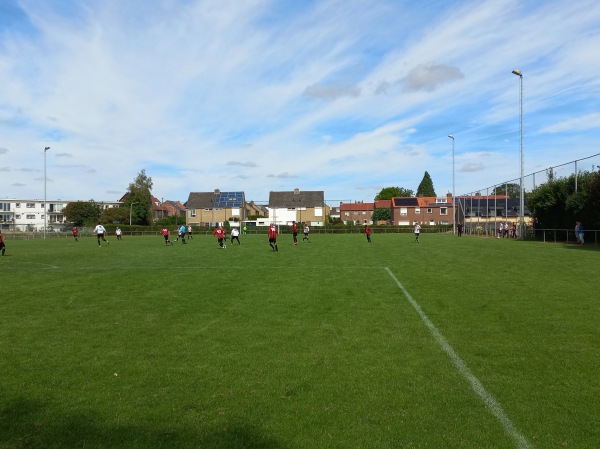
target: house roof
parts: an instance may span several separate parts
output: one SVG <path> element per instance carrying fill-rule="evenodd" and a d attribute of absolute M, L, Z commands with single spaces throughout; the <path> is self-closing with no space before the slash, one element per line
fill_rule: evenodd
<path fill-rule="evenodd" d="M 275 192 L 271 191 L 269 197 L 269 208 L 286 208 L 309 207 L 322 207 L 325 205 L 324 196 L 324 191 L 300 191 L 297 189 L 294 191 Z"/>
<path fill-rule="evenodd" d="M 418 201 L 416 197 L 395 197 L 397 198 L 393 198 L 392 202 L 394 207 L 418 207 L 419 205 Z"/>
<path fill-rule="evenodd" d="M 357 203 L 341 203 L 340 206 L 340 211 L 373 211 L 374 209 L 374 203 L 368 203 L 361 202 Z"/>

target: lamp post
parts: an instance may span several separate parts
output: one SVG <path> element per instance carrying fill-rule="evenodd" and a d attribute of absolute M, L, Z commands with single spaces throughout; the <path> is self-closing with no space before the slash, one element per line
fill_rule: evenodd
<path fill-rule="evenodd" d="M 519 214 L 520 226 L 519 224 L 520 239 L 523 240 L 525 236 L 524 207 L 524 156 L 523 133 L 523 75 L 520 69 L 516 69 L 511 72 L 520 78 L 520 83 L 520 205 L 519 203 L 520 210 Z"/>
<path fill-rule="evenodd" d="M 130 227 L 132 224 L 132 208 L 134 204 L 138 204 L 140 202 L 132 202 L 130 206 L 130 215 L 129 219 L 130 218 L 129 223 Z"/>
<path fill-rule="evenodd" d="M 46 197 L 47 190 L 46 185 L 47 187 L 46 157 L 46 154 L 50 147 L 45 147 L 44 150 L 44 231 L 43 238 L 46 239 L 47 225 L 47 195 Z"/>
<path fill-rule="evenodd" d="M 456 224 L 455 201 L 455 139 L 453 134 L 447 135 L 452 141 L 452 203 L 453 203 L 452 207 L 453 215 L 453 234 L 456 235 Z"/>

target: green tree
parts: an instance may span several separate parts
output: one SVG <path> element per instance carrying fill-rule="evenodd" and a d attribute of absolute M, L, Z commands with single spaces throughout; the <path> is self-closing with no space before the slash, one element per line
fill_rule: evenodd
<path fill-rule="evenodd" d="M 120 208 L 126 208 L 128 212 L 131 212 L 132 220 L 132 224 L 144 225 L 148 225 L 152 224 L 151 196 L 151 192 L 153 185 L 151 177 L 147 176 L 144 169 L 137 175 L 137 176 L 133 182 L 129 184 L 128 190 L 128 194 L 124 203 Z"/>
<path fill-rule="evenodd" d="M 388 222 L 391 218 L 391 213 L 389 208 L 375 208 L 372 214 L 372 219 L 375 223 L 379 221 L 384 221 Z"/>
<path fill-rule="evenodd" d="M 508 191 L 508 198 L 520 198 L 520 185 L 516 183 L 507 183 L 496 187 L 492 193 L 492 195 L 506 195 Z"/>
<path fill-rule="evenodd" d="M 129 224 L 129 212 L 126 208 L 122 207 L 116 208 L 108 208 L 103 210 L 99 221 L 103 223 L 116 223 Z"/>
<path fill-rule="evenodd" d="M 428 172 L 425 170 L 424 176 L 421 182 L 418 187 L 417 191 L 417 195 L 420 195 L 430 197 L 434 197 L 438 195 L 436 195 L 432 180 Z"/>
<path fill-rule="evenodd" d="M 101 214 L 101 207 L 93 200 L 91 200 L 86 202 L 80 201 L 68 203 L 63 209 L 62 211 L 67 220 L 77 226 L 97 224 L 99 218 Z"/>
<path fill-rule="evenodd" d="M 544 229 L 571 229 L 576 219 L 580 219 L 587 229 L 592 229 L 600 226 L 600 172 L 579 172 L 577 176 L 577 191 L 575 191 L 575 174 L 565 177 L 553 177 L 547 182 L 539 186 L 527 195 L 527 206 L 535 219 L 538 226 Z"/>
<path fill-rule="evenodd" d="M 375 200 L 389 200 L 395 197 L 411 197 L 415 195 L 412 190 L 399 187 L 385 187 L 375 196 Z"/>

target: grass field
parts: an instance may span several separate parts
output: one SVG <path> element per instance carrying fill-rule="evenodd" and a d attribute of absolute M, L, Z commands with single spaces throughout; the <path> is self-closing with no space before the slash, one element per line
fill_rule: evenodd
<path fill-rule="evenodd" d="M 312 235 L 311 242 L 293 246 L 289 235 L 279 236 L 280 252 L 271 252 L 264 236 L 241 236 L 242 244 L 219 249 L 213 237 L 197 236 L 186 245 L 165 246 L 161 237 L 130 237 L 99 248 L 94 238 L 7 242 L 7 256 L 0 258 L 1 282 L 0 317 L 0 448 L 273 448 L 600 448 L 600 313 L 598 275 L 600 252 L 594 248 L 424 233 L 418 245 L 410 234 L 374 235 L 371 245 L 360 235 Z"/>

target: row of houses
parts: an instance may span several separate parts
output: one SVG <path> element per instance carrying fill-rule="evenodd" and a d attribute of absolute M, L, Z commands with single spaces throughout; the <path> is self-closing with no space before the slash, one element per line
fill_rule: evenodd
<path fill-rule="evenodd" d="M 316 227 L 324 226 L 327 217 L 356 225 L 375 224 L 372 217 L 375 209 L 388 209 L 390 219 L 379 223 L 404 226 L 417 224 L 426 225 L 451 225 L 455 222 L 512 220 L 519 216 L 519 200 L 502 195 L 486 196 L 462 196 L 453 198 L 450 194 L 444 197 L 399 197 L 382 201 L 342 203 L 333 207 L 326 204 L 324 191 L 302 191 L 296 188 L 292 191 L 270 192 L 268 204 L 258 204 L 253 201 L 246 202 L 244 191 L 223 192 L 218 189 L 210 192 L 191 192 L 185 203 L 170 200 L 164 201 L 152 196 L 151 207 L 154 221 L 169 216 L 178 215 L 188 226 L 211 227 L 218 223 L 228 222 L 234 226 L 242 223 L 259 226 L 266 226 L 272 223 L 279 225 L 289 225 L 294 221 Z M 47 219 L 48 230 L 56 230 L 68 224 L 62 211 L 70 201 L 50 201 L 30 200 L 0 199 L 0 225 L 23 231 L 43 231 Z M 125 200 L 125 196 L 118 201 L 98 203 L 103 209 L 121 206 Z M 530 216 L 529 211 L 525 210 L 523 215 Z"/>

